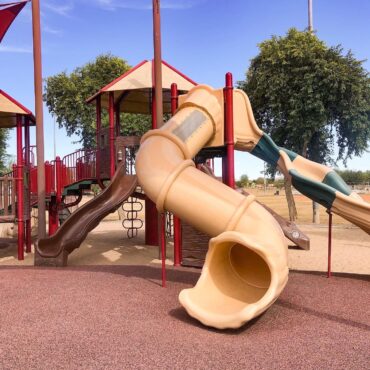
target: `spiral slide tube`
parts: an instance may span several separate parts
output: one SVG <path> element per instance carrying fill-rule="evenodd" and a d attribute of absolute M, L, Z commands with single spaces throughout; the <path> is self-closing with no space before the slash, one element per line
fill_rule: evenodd
<path fill-rule="evenodd" d="M 288 275 L 286 242 L 280 227 L 271 214 L 255 201 L 252 195 L 246 197 L 207 175 L 196 169 L 192 159 L 199 150 L 210 143 L 221 132 L 223 125 L 223 105 L 222 90 L 214 90 L 204 85 L 199 85 L 190 91 L 171 120 L 159 129 L 150 131 L 143 137 L 136 161 L 136 171 L 139 182 L 149 198 L 155 202 L 159 213 L 168 210 L 212 237 L 201 277 L 194 288 L 184 290 L 180 293 L 179 300 L 189 314 L 206 325 L 218 328 L 237 328 L 266 310 L 277 298 L 287 283 Z"/>
<path fill-rule="evenodd" d="M 212 237 L 201 277 L 194 288 L 183 290 L 178 298 L 189 314 L 206 325 L 218 328 L 236 328 L 262 313 L 276 300 L 286 284 L 288 276 L 287 257 L 287 246 L 280 227 L 271 214 L 255 201 L 252 195 L 245 197 L 218 181 L 195 169 L 191 159 L 205 146 L 213 145 L 222 134 L 223 120 L 223 92 L 201 84 L 191 90 L 182 100 L 176 115 L 160 129 L 150 131 L 143 137 L 136 163 L 137 176 L 146 193 L 156 204 L 158 211 L 169 210 Z M 340 215 L 370 234 L 370 205 L 350 190 L 340 177 L 330 168 L 310 161 L 288 150 L 279 147 L 256 125 L 248 97 L 241 90 L 234 90 L 234 141 L 236 149 L 246 151 L 278 167 L 300 192 L 323 205 L 332 212 Z"/>

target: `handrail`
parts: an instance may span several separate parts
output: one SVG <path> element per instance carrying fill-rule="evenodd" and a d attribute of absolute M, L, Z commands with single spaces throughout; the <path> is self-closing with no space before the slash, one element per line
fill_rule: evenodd
<path fill-rule="evenodd" d="M 72 153 L 65 155 L 61 160 L 58 156 L 55 160 L 45 162 L 45 179 L 46 195 L 54 194 L 61 199 L 63 188 L 72 184 L 80 181 L 94 179 L 97 177 L 96 168 L 96 159 L 97 149 L 79 149 Z M 31 195 L 35 195 L 37 192 L 37 167 L 31 161 L 30 168 L 30 187 Z M 15 169 L 7 174 L 9 176 L 11 175 L 15 177 L 16 174 Z"/>
<path fill-rule="evenodd" d="M 35 152 L 37 147 L 35 146 L 37 145 L 30 145 L 29 150 L 30 157 L 29 158 L 29 164 L 32 166 L 36 166 L 36 156 Z M 23 147 L 22 151 L 23 155 L 23 159 L 24 163 L 26 161 L 25 157 L 26 147 Z"/>
<path fill-rule="evenodd" d="M 63 157 L 62 162 L 62 182 L 64 186 L 89 178 L 96 177 L 95 162 L 96 164 L 96 149 L 80 149 Z M 94 171 L 90 170 L 86 170 L 84 164 L 85 164 L 94 168 Z"/>
<path fill-rule="evenodd" d="M 16 217 L 16 206 L 15 208 L 16 200 L 16 177 L 10 176 L 5 175 L 0 177 L 0 210 L 1 212 L 0 219 L 8 219 Z"/>

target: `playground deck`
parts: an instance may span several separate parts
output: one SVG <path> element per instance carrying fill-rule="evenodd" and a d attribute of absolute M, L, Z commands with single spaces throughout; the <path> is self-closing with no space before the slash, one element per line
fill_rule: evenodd
<path fill-rule="evenodd" d="M 265 314 L 237 331 L 226 330 L 222 332 L 206 328 L 188 316 L 178 302 L 177 296 L 181 289 L 192 286 L 199 277 L 199 271 L 189 270 L 170 270 L 168 274 L 169 283 L 166 289 L 160 287 L 160 268 L 145 266 L 86 266 L 77 268 L 57 269 L 14 267 L 0 268 L 1 291 L 0 336 L 1 340 L 0 361 L 2 368 L 39 369 L 43 368 L 74 369 L 108 368 L 113 369 L 270 369 L 274 368 L 315 369 L 363 369 L 368 367 L 368 350 L 370 322 L 367 310 L 370 286 L 367 278 L 359 276 L 334 277 L 327 280 L 323 274 L 313 274 L 291 273 L 288 285 L 277 301 Z"/>

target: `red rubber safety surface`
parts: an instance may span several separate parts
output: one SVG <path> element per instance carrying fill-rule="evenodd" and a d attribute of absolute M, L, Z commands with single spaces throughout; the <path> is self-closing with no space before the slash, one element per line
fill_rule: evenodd
<path fill-rule="evenodd" d="M 369 303 L 370 286 L 368 277 L 355 276 L 326 278 L 324 274 L 291 273 L 288 285 L 276 303 L 262 316 L 238 330 L 217 331 L 203 326 L 188 316 L 176 299 L 180 290 L 193 285 L 199 276 L 199 272 L 184 269 L 168 270 L 168 283 L 166 289 L 160 287 L 160 268 L 145 266 L 99 266 L 59 269 L 25 268 L 0 268 L 0 369 L 9 369 L 347 369 L 369 369 L 370 327 Z"/>

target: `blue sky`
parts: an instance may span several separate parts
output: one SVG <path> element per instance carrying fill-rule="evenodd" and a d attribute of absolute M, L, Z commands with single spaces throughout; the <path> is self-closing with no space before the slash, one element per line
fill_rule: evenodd
<path fill-rule="evenodd" d="M 162 0 L 162 55 L 164 59 L 196 81 L 218 87 L 223 85 L 225 72 L 229 71 L 233 73 L 235 81 L 243 79 L 250 61 L 258 52 L 257 44 L 273 35 L 283 35 L 291 26 L 302 30 L 307 27 L 307 0 Z M 151 59 L 153 54 L 151 0 L 40 0 L 42 10 L 43 76 L 46 77 L 62 71 L 69 71 L 95 58 L 98 54 L 110 52 L 127 60 L 132 66 L 144 59 Z M 329 45 L 342 44 L 345 50 L 351 49 L 358 59 L 367 59 L 370 55 L 370 0 L 313 0 L 313 20 L 318 36 Z M 32 110 L 34 106 L 33 97 L 33 73 L 30 5 L 27 5 L 10 29 L 0 46 L 0 88 L 6 91 Z M 245 153 L 236 153 L 236 178 L 245 172 L 252 178 L 258 177 L 263 169 L 263 162 Z M 53 119 L 45 108 L 45 157 L 50 160 L 53 156 Z M 64 130 L 57 129 L 56 136 L 57 153 L 62 156 L 79 147 L 70 143 L 77 139 L 67 137 Z M 362 158 L 356 158 L 348 162 L 349 168 L 365 170 L 370 169 L 370 154 L 366 153 Z M 15 153 L 14 133 L 7 148 L 10 153 Z M 370 71 L 370 61 L 365 61 L 365 66 Z"/>

